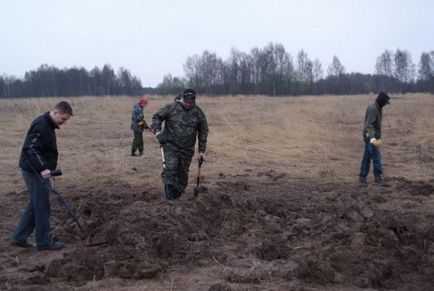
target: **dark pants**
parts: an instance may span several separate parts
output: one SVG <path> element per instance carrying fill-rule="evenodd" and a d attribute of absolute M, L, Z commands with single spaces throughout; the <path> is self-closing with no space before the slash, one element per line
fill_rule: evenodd
<path fill-rule="evenodd" d="M 134 131 L 134 136 L 132 144 L 132 153 L 134 153 L 138 148 L 139 152 L 143 152 L 144 147 L 143 138 L 143 132 L 138 132 Z"/>
<path fill-rule="evenodd" d="M 365 177 L 368 175 L 370 167 L 371 160 L 373 161 L 374 173 L 375 176 L 381 176 L 383 172 L 383 170 L 381 160 L 381 153 L 379 147 L 377 147 L 373 146 L 370 142 L 370 138 L 365 138 L 364 143 L 365 141 L 365 147 L 362 160 L 361 163 L 359 176 L 361 177 Z"/>
<path fill-rule="evenodd" d="M 29 202 L 12 237 L 13 241 L 25 241 L 35 228 L 35 233 L 36 243 L 38 248 L 44 247 L 50 245 L 51 241 L 49 237 L 50 227 L 49 223 L 50 209 L 49 193 L 43 183 L 50 183 L 49 179 L 41 182 L 41 178 L 32 173 L 22 170 L 22 175 L 29 193 Z"/>
<path fill-rule="evenodd" d="M 169 143 L 168 143 L 163 146 L 165 161 L 165 166 L 161 175 L 165 188 L 166 198 L 171 200 L 179 198 L 182 194 L 188 184 L 188 179 L 189 169 L 192 159 L 192 155 L 187 155 L 178 150 L 176 147 Z"/>

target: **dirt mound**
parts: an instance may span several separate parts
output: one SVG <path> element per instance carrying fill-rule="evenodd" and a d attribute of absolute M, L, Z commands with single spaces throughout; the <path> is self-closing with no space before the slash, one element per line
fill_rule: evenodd
<path fill-rule="evenodd" d="M 347 184 L 302 184 L 281 182 L 269 184 L 280 174 L 258 174 L 265 179 L 260 181 L 249 178 L 257 175 L 251 173 L 241 177 L 228 178 L 223 174 L 217 183 L 196 198 L 189 194 L 174 202 L 164 201 L 159 189 L 137 192 L 122 185 L 106 185 L 98 190 L 75 191 L 72 201 L 82 222 L 95 237 L 109 240 L 106 246 L 86 248 L 79 244 L 74 224 L 60 208 L 56 210 L 57 237 L 73 245 L 59 257 L 25 272 L 28 276 L 19 283 L 7 276 L 1 276 L 1 284 L 26 287 L 37 286 L 87 286 L 88 282 L 103 282 L 111 278 L 127 280 L 163 280 L 168 273 L 190 271 L 211 268 L 208 275 L 211 279 L 203 281 L 202 290 L 236 290 L 243 287 L 285 286 L 290 289 L 299 286 L 343 286 L 355 288 L 418 289 L 429 289 L 434 286 L 434 215 L 424 207 L 425 199 L 432 199 L 432 182 L 413 182 L 398 178 L 390 180 L 390 187 L 367 186 L 362 188 Z"/>

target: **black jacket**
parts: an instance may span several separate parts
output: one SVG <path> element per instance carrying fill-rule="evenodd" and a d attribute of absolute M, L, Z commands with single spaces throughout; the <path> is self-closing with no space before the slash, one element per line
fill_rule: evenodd
<path fill-rule="evenodd" d="M 49 111 L 36 118 L 32 123 L 27 133 L 20 157 L 19 165 L 24 171 L 33 172 L 32 166 L 38 173 L 46 169 L 53 170 L 57 167 L 58 152 L 55 129 L 59 128 L 49 115 Z M 31 167 L 29 164 L 30 161 Z"/>

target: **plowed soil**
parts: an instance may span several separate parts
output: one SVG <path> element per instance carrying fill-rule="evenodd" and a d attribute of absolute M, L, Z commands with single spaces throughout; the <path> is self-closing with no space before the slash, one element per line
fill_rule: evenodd
<path fill-rule="evenodd" d="M 372 186 L 360 187 L 350 184 L 328 184 L 318 185 L 313 181 L 290 183 L 284 175 L 271 171 L 265 174 L 248 171 L 243 177 L 222 174 L 197 197 L 188 192 L 180 201 L 170 202 L 164 201 L 160 191 L 156 189 L 140 192 L 117 185 L 105 185 L 99 191 L 80 189 L 81 195 L 73 196 L 72 201 L 78 201 L 77 213 L 96 241 L 100 239 L 108 240 L 108 245 L 90 248 L 83 246 L 75 234 L 74 223 L 59 209 L 55 210 L 56 237 L 70 246 L 63 252 L 38 252 L 1 245 L 2 270 L 0 281 L 4 288 L 32 290 L 38 288 L 66 289 L 80 287 L 84 290 L 100 287 L 109 288 L 114 284 L 130 286 L 144 279 L 157 282 L 148 290 L 168 290 L 176 283 L 178 290 L 275 290 L 309 285 L 313 288 L 336 287 L 431 290 L 434 285 L 434 215 L 428 203 L 434 192 L 434 180 L 414 183 L 403 178 L 395 178 L 388 181 L 389 187 Z M 17 204 L 24 204 L 26 192 L 18 197 L 14 194 L 7 195 L 8 202 L 1 205 L 2 219 Z"/>

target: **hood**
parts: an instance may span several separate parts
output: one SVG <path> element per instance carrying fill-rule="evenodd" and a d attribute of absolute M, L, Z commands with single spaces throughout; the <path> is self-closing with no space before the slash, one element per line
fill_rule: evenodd
<path fill-rule="evenodd" d="M 378 104 L 380 108 L 384 107 L 386 104 L 390 104 L 390 98 L 386 93 L 382 92 L 380 92 L 377 97 L 376 99 L 376 103 Z"/>

